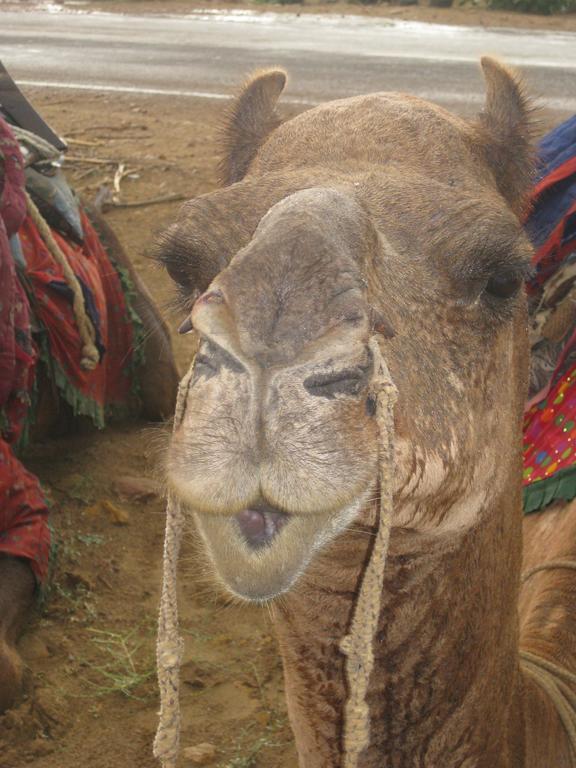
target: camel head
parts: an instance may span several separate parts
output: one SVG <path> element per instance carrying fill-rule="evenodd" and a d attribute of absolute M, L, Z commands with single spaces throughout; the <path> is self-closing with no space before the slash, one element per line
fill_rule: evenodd
<path fill-rule="evenodd" d="M 528 111 L 518 81 L 499 63 L 483 60 L 487 90 L 486 105 L 478 120 L 469 123 L 415 97 L 383 93 L 329 103 L 281 124 L 274 109 L 286 77 L 280 70 L 260 73 L 245 86 L 229 115 L 224 132 L 223 188 L 185 204 L 176 223 L 162 236 L 157 249 L 190 309 L 182 331 L 194 330 L 200 343 L 186 391 L 184 414 L 173 435 L 168 458 L 168 487 L 195 520 L 215 575 L 229 593 L 259 602 L 289 591 L 316 558 L 325 556 L 350 527 L 374 526 L 379 491 L 378 432 L 370 339 L 375 336 L 400 394 L 395 410 L 394 527 L 438 536 L 472 525 L 503 493 L 519 468 L 519 431 L 526 384 L 525 305 L 523 286 L 531 253 L 519 220 L 530 184 L 531 160 Z"/>

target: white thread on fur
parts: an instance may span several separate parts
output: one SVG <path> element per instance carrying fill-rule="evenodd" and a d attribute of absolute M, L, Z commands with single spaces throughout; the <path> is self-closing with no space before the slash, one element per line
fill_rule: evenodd
<path fill-rule="evenodd" d="M 521 667 L 550 698 L 556 709 L 569 740 L 572 765 L 576 765 L 576 694 L 569 684 L 576 685 L 576 675 L 570 672 L 560 665 L 556 664 L 530 652 L 520 650 Z"/>
<path fill-rule="evenodd" d="M 525 650 L 520 650 L 521 667 L 539 686 L 549 697 L 554 705 L 568 737 L 572 761 L 572 765 L 576 766 L 576 693 L 569 685 L 576 685 L 576 675 L 563 667 L 542 657 Z M 576 570 L 576 561 L 566 560 L 556 560 L 539 564 L 525 572 L 522 576 L 522 584 L 539 572 L 559 569 Z"/>

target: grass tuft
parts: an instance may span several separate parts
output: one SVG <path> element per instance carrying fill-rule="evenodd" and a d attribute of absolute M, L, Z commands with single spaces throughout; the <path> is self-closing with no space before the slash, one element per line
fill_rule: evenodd
<path fill-rule="evenodd" d="M 94 636 L 91 640 L 99 649 L 104 659 L 103 664 L 95 664 L 85 661 L 85 666 L 98 677 L 97 681 L 85 678 L 85 682 L 91 687 L 93 696 L 102 696 L 119 693 L 130 699 L 143 700 L 134 693 L 136 689 L 155 675 L 155 666 L 153 661 L 144 664 L 136 660 L 138 653 L 144 644 L 143 640 L 137 640 L 135 636 L 139 629 L 135 628 L 126 633 L 121 633 L 104 630 L 88 629 Z"/>

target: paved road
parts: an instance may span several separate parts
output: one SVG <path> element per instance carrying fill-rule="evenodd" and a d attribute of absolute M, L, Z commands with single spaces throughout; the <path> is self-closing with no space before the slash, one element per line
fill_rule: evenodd
<path fill-rule="evenodd" d="M 127 91 L 225 97 L 248 71 L 277 63 L 288 68 L 291 78 L 286 98 L 298 102 L 312 102 L 376 90 L 403 90 L 427 97 L 461 112 L 475 111 L 482 100 L 482 84 L 477 61 L 483 53 L 495 54 L 523 68 L 532 92 L 542 97 L 543 102 L 560 115 L 576 113 L 576 33 L 488 30 L 354 17 L 238 12 L 198 13 L 185 17 L 35 12 L 0 12 L 0 56 L 15 78 L 26 84 L 46 84 Z"/>

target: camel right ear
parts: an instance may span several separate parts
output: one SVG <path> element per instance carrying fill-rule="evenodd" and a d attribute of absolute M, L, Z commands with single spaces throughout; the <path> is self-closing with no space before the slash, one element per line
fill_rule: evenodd
<path fill-rule="evenodd" d="M 500 192 L 517 214 L 522 212 L 532 185 L 534 168 L 533 125 L 533 109 L 525 93 L 519 77 L 505 66 L 496 60 L 489 57 L 482 57 L 481 62 L 486 85 L 486 100 L 484 109 L 480 116 L 480 123 L 483 133 L 485 156 L 492 170 Z"/>
<path fill-rule="evenodd" d="M 276 110 L 276 103 L 286 83 L 287 76 L 283 70 L 275 69 L 256 73 L 246 83 L 230 109 L 221 132 L 221 144 L 224 150 L 224 155 L 220 164 L 220 176 L 223 184 L 228 185 L 241 180 L 247 171 L 250 164 L 265 141 L 272 132 L 281 122 Z"/>

